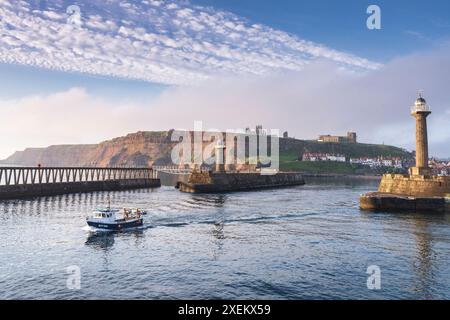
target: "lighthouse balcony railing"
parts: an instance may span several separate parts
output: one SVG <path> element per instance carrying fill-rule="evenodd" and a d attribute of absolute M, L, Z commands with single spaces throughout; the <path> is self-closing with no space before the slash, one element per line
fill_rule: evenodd
<path fill-rule="evenodd" d="M 424 105 L 422 106 L 412 106 L 411 109 L 411 113 L 420 112 L 431 112 L 431 110 L 429 106 L 428 105 Z"/>

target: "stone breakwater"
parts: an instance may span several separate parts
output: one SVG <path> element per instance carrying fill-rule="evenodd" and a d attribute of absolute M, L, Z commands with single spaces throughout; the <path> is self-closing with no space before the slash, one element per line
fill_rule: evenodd
<path fill-rule="evenodd" d="M 442 212 L 450 212 L 450 177 L 426 176 L 415 176 L 392 174 L 383 175 L 378 191 L 365 194 L 360 197 L 360 208 L 366 210 L 379 210 L 383 211 L 396 210 L 406 210 L 419 212 L 423 211 Z"/>
<path fill-rule="evenodd" d="M 362 210 L 383 211 L 402 211 L 425 212 L 450 212 L 450 198 L 440 197 L 415 197 L 384 193 L 374 192 L 365 194 L 360 197 L 360 206 Z"/>
<path fill-rule="evenodd" d="M 430 177 L 424 176 L 414 176 L 394 174 L 385 174 L 382 179 L 379 187 L 378 192 L 389 193 L 418 197 L 444 197 L 448 194 L 450 194 L 450 177 L 444 176 L 434 176 Z"/>
<path fill-rule="evenodd" d="M 300 185 L 304 185 L 305 183 L 303 176 L 298 173 L 278 173 L 274 175 L 262 175 L 259 173 L 222 173 L 200 172 L 196 173 L 194 172 L 189 177 L 188 182 L 178 182 L 177 187 L 181 192 L 196 193 L 207 193 L 226 192 L 243 191 L 268 188 L 273 188 Z"/>
<path fill-rule="evenodd" d="M 159 179 L 125 179 L 123 180 L 91 181 L 85 182 L 50 183 L 36 184 L 26 184 L 18 185 L 0 186 L 0 199 L 12 199 L 59 195 L 71 193 L 78 193 L 98 191 L 114 191 L 147 188 L 154 188 L 162 186 Z"/>

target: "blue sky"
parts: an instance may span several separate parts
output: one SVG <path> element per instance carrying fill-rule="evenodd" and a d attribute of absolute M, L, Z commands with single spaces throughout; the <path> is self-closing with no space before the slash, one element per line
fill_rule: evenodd
<path fill-rule="evenodd" d="M 191 1 L 192 5 L 202 5 L 211 7 L 213 13 L 219 10 L 235 13 L 236 17 L 226 17 L 218 23 L 236 18 L 240 19 L 249 26 L 255 23 L 289 33 L 294 36 L 298 36 L 305 40 L 319 42 L 333 49 L 338 49 L 351 54 L 353 49 L 362 47 L 362 45 L 348 47 L 345 43 L 340 43 L 329 31 L 333 31 L 334 35 L 341 33 L 336 28 L 336 23 L 354 20 L 351 26 L 366 36 L 374 33 L 369 33 L 365 27 L 365 6 L 360 4 L 342 8 L 337 18 L 334 14 L 327 14 L 322 17 L 316 14 L 323 15 L 323 7 L 305 3 L 301 6 L 298 1 L 245 1 Z M 4 76 L 0 83 L 9 89 L 0 93 L 3 97 L 19 95 L 29 92 L 34 93 L 42 89 L 41 93 L 52 90 L 81 85 L 103 93 L 104 88 L 112 88 L 111 93 L 117 93 L 117 87 L 124 91 L 132 90 L 135 94 L 141 90 L 146 97 L 149 90 L 153 93 L 164 89 L 164 85 L 180 83 L 164 80 L 143 78 L 141 74 L 132 76 L 146 81 L 147 85 L 122 80 L 129 74 L 118 73 L 118 78 L 123 81 L 113 81 L 107 77 L 111 74 L 93 76 L 89 73 L 81 72 L 75 67 L 72 73 L 54 72 L 62 62 L 54 63 L 49 59 L 35 63 L 26 63 L 27 68 L 20 67 L 24 59 L 18 63 L 19 67 L 1 64 L 0 71 Z M 111 9 L 104 6 L 102 1 L 81 1 L 63 0 L 59 1 L 31 0 L 28 8 L 58 14 L 63 23 L 65 19 L 65 10 L 70 4 L 75 4 L 81 7 L 82 18 L 85 23 L 87 19 L 86 15 L 98 15 L 106 19 L 111 11 L 117 25 L 121 25 L 120 19 L 131 19 L 132 15 L 124 13 L 123 8 L 117 5 Z M 134 27 L 144 27 L 148 31 L 154 31 L 155 27 L 151 19 L 138 17 L 142 19 L 133 21 Z M 116 4 L 125 3 L 142 5 L 141 1 L 111 1 Z M 172 32 L 175 25 L 163 24 L 164 32 Z M 49 64 L 55 64 L 51 68 L 53 72 L 37 69 Z M 335 1 L 325 1 L 327 7 L 331 6 L 336 8 Z M 204 38 L 209 41 L 219 40 L 214 35 Z M 182 7 L 184 1 L 172 1 Z M 40 78 L 40 86 L 36 87 L 36 77 Z M 348 32 L 348 29 L 341 29 L 343 36 Z M 340 18 L 353 15 L 353 19 Z M 323 33 L 310 32 L 321 29 Z M 24 48 L 25 54 L 32 49 Z M 42 15 L 44 19 L 50 20 L 48 16 Z M 279 49 L 281 53 L 288 50 Z M 14 13 L 14 4 L 11 9 Z M 13 4 L 13 1 L 5 1 Z M 57 47 L 55 51 L 62 49 Z M 150 82 L 151 88 L 147 87 Z"/>
<path fill-rule="evenodd" d="M 98 75 L 83 74 L 76 72 L 66 73 L 68 72 L 53 71 L 40 68 L 20 65 L 0 64 L 0 86 L 2 89 L 0 95 L 3 99 L 12 99 L 29 95 L 37 95 L 48 94 L 69 89 L 73 87 L 85 87 L 89 93 L 106 97 L 110 100 L 138 100 L 143 101 L 152 99 L 168 87 L 165 84 L 153 83 L 137 80 L 128 80 Z"/>
<path fill-rule="evenodd" d="M 193 0 L 200 5 L 212 6 L 233 12 L 257 22 L 266 24 L 278 29 L 284 30 L 304 38 L 319 42 L 338 50 L 347 51 L 376 61 L 385 62 L 395 57 L 419 50 L 422 46 L 426 47 L 434 45 L 442 39 L 448 39 L 450 32 L 450 2 L 445 0 L 434 0 L 430 1 L 416 0 L 384 0 L 378 1 L 368 0 L 344 0 L 340 1 L 330 0 L 303 1 L 293 0 L 269 1 L 247 0 Z M 382 30 L 374 31 L 366 29 L 366 8 L 372 4 L 378 5 L 382 11 Z"/>
<path fill-rule="evenodd" d="M 223 129 L 259 124 L 285 130 L 300 138 L 313 138 L 322 133 L 344 134 L 348 130 L 357 130 L 362 140 L 375 143 L 386 142 L 410 149 L 414 148 L 411 122 L 406 111 L 420 88 L 425 90 L 435 111 L 432 120 L 432 155 L 449 156 L 450 133 L 447 121 L 450 114 L 449 98 L 443 85 L 450 80 L 444 71 L 448 62 L 450 39 L 450 1 L 433 1 L 297 0 L 194 0 L 188 1 L 130 0 L 52 0 L 31 0 L 26 4 L 11 0 L 0 0 L 0 88 L 0 134 L 13 137 L 0 146 L 0 158 L 27 147 L 66 143 L 93 143 L 138 130 L 161 130 L 176 127 L 190 128 L 195 120 L 204 120 L 209 125 Z M 367 8 L 371 3 L 381 7 L 382 30 L 366 29 Z M 67 7 L 74 4 L 80 8 L 82 25 L 78 27 L 68 21 Z M 363 116 L 379 108 L 369 122 Z M 223 111 L 237 109 L 239 116 Z M 348 108 L 347 114 L 335 110 Z M 26 124 L 26 128 L 15 125 L 19 122 Z M 410 72 L 419 69 L 421 74 Z"/>

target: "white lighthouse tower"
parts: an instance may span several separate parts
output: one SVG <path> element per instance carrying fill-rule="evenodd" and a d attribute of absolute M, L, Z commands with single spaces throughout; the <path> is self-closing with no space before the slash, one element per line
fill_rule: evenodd
<path fill-rule="evenodd" d="M 221 173 L 225 172 L 225 150 L 226 148 L 224 144 L 223 140 L 218 140 L 215 147 L 215 171 L 219 173 Z"/>

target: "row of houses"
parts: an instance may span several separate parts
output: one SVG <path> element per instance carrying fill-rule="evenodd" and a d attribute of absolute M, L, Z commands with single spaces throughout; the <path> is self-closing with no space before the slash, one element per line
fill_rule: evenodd
<path fill-rule="evenodd" d="M 408 166 L 401 158 L 397 157 L 378 157 L 372 158 L 368 157 L 354 158 L 347 159 L 344 155 L 340 154 L 326 153 L 317 153 L 305 152 L 302 156 L 302 161 L 308 161 L 312 162 L 321 161 L 347 162 L 354 164 L 359 164 L 368 166 L 372 168 L 387 167 L 391 167 L 400 169 Z"/>
<path fill-rule="evenodd" d="M 315 153 L 305 152 L 302 157 L 302 161 L 309 161 L 313 162 L 320 161 L 329 161 L 342 162 L 346 162 L 346 157 L 343 155 L 338 154 L 322 153 Z"/>
<path fill-rule="evenodd" d="M 445 161 L 432 158 L 432 159 L 429 160 L 429 166 L 432 168 L 433 174 L 444 176 L 449 176 L 450 174 L 450 161 Z"/>
<path fill-rule="evenodd" d="M 373 158 L 367 157 L 363 157 L 359 158 L 350 158 L 350 163 L 355 164 L 359 164 L 368 166 L 372 168 L 389 167 L 400 169 L 407 167 L 406 163 L 400 158 L 398 157 L 377 157 Z"/>

